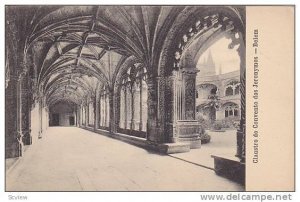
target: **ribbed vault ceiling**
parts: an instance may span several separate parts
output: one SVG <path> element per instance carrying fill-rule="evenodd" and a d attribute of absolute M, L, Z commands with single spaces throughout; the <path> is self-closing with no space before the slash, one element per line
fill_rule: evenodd
<path fill-rule="evenodd" d="M 46 97 L 48 105 L 51 105 L 62 100 L 68 100 L 75 103 L 80 104 L 82 98 L 89 94 L 93 94 L 98 89 L 105 85 L 113 89 L 114 80 L 122 65 L 129 57 L 134 57 L 136 62 L 143 64 L 147 68 L 151 68 L 158 54 L 169 29 L 176 19 L 180 12 L 192 9 L 181 6 L 174 7 L 168 6 L 161 7 L 159 6 L 30 6 L 14 7 L 12 6 L 6 9 L 7 16 L 7 21 L 13 22 L 19 28 L 10 27 L 12 31 L 19 40 L 18 51 L 23 50 L 25 59 L 30 60 L 35 67 L 39 89 Z"/>

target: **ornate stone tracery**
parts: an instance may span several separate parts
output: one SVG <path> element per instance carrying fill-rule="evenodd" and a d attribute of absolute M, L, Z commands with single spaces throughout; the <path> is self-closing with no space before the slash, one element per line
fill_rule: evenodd
<path fill-rule="evenodd" d="M 123 76 L 119 85 L 119 92 L 118 94 L 120 98 L 119 103 L 120 109 L 120 113 L 118 125 L 119 131 L 132 135 L 136 136 L 139 134 L 134 131 L 140 131 L 142 137 L 146 137 L 147 115 L 146 117 L 147 111 L 147 93 L 148 89 L 146 81 L 147 77 L 147 69 L 140 64 L 135 64 L 128 68 L 126 72 Z"/>

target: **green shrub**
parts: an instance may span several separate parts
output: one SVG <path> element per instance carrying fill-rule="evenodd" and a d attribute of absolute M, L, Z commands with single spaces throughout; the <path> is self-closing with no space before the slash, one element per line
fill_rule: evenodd
<path fill-rule="evenodd" d="M 206 129 L 202 126 L 204 125 L 200 125 L 199 127 L 199 131 L 200 135 L 201 143 L 205 144 L 210 142 L 211 138 L 210 134 L 209 136 L 208 133 L 204 130 Z"/>
<path fill-rule="evenodd" d="M 213 129 L 216 130 L 221 130 L 223 128 L 223 124 L 219 122 L 217 122 L 213 124 Z"/>
<path fill-rule="evenodd" d="M 229 117 L 225 118 L 222 122 L 223 128 L 238 128 L 239 124 L 239 119 L 238 119 L 235 117 Z"/>
<path fill-rule="evenodd" d="M 200 124 L 204 129 L 208 129 L 212 127 L 212 121 L 208 120 L 204 118 L 202 117 L 204 116 L 199 115 L 198 114 L 197 119 Z"/>
<path fill-rule="evenodd" d="M 207 134 L 209 133 L 206 132 L 200 136 L 201 140 L 201 143 L 204 144 L 209 143 L 211 139 L 211 136 Z"/>

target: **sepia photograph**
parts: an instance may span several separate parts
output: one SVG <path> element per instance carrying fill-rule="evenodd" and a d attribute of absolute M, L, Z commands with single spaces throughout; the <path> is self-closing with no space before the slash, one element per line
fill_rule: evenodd
<path fill-rule="evenodd" d="M 112 6 L 96 5 L 81 6 L 45 5 L 6 5 L 5 10 L 5 139 L 6 191 L 245 191 L 245 42 L 246 14 L 244 6 L 166 6 L 116 5 Z"/>
<path fill-rule="evenodd" d="M 33 192 L 100 192 L 101 197 L 107 192 L 133 194 L 134 201 L 139 192 L 172 192 L 168 199 L 182 201 L 187 199 L 174 192 L 192 192 L 197 194 L 199 200 L 213 200 L 222 192 L 220 200 L 254 200 L 248 192 L 283 191 L 295 193 L 295 5 L 162 5 L 118 5 L 76 4 L 64 5 L 58 4 L 3 5 L 3 84 L 3 151 L 3 191 L 7 193 L 7 200 L 28 200 Z M 273 201 L 291 199 L 291 194 L 277 194 L 270 197 Z M 82 200 L 72 193 L 69 200 Z M 143 197 L 145 202 L 156 200 L 151 197 Z M 51 195 L 50 201 L 56 201 L 55 195 Z M 259 195 L 262 202 L 266 194 Z"/>

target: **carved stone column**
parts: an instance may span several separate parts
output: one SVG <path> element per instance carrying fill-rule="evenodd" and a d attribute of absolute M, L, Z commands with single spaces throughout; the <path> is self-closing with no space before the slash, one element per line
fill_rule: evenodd
<path fill-rule="evenodd" d="M 99 127 L 99 95 L 97 92 L 94 98 L 94 130 L 97 130 Z"/>
<path fill-rule="evenodd" d="M 168 134 L 165 133 L 166 124 L 165 121 L 165 112 L 166 114 L 165 107 L 169 104 L 165 102 L 166 81 L 165 77 L 161 76 L 157 76 L 159 77 L 156 77 L 157 87 L 157 122 L 156 131 L 158 138 L 161 143 L 165 143 L 169 142 L 169 139 Z"/>
<path fill-rule="evenodd" d="M 140 107 L 139 116 L 139 131 L 142 131 L 143 125 L 143 117 L 142 119 L 143 113 L 143 84 L 142 80 L 143 81 L 141 77 L 139 83 L 140 83 L 139 88 L 139 106 L 140 104 L 139 109 Z"/>
<path fill-rule="evenodd" d="M 121 87 L 124 88 L 124 111 L 123 115 L 124 123 L 124 127 L 126 130 L 127 126 L 127 102 L 128 104 L 127 95 L 127 87 L 126 86 L 124 87 L 125 86 Z"/>
<path fill-rule="evenodd" d="M 76 107 L 76 126 L 79 127 L 80 127 L 81 123 L 81 107 L 82 106 L 78 105 Z"/>
<path fill-rule="evenodd" d="M 169 120 L 169 126 L 168 130 L 170 142 L 175 143 L 180 142 L 184 143 L 189 144 L 191 149 L 201 147 L 200 130 L 200 126 L 197 120 L 195 120 L 195 106 L 196 96 L 195 91 L 196 73 L 200 70 L 188 68 L 183 69 L 178 71 L 174 71 L 170 77 L 169 76 L 168 87 L 166 93 L 168 94 L 167 97 L 170 97 L 168 103 L 169 101 L 171 105 L 166 114 Z"/>
<path fill-rule="evenodd" d="M 121 103 L 121 101 L 120 94 L 121 96 L 120 89 L 116 89 L 115 93 L 114 94 L 113 104 L 114 104 L 113 110 L 114 116 L 114 129 L 111 131 L 114 133 L 116 133 L 118 128 L 120 125 Z"/>
<path fill-rule="evenodd" d="M 135 98 L 136 90 L 134 86 L 132 86 L 131 89 L 132 89 L 131 94 L 131 121 L 130 130 L 134 130 L 135 128 L 136 116 L 135 118 L 136 111 L 135 113 L 136 109 L 135 103 L 136 97 Z"/>
<path fill-rule="evenodd" d="M 160 143 L 162 142 L 157 131 L 157 106 L 158 102 L 157 95 L 157 82 L 155 78 L 150 78 L 147 80 L 148 90 L 148 98 L 147 102 L 148 106 L 148 111 L 147 130 L 147 140 L 152 141 L 150 142 Z"/>
<path fill-rule="evenodd" d="M 138 81 L 137 81 L 133 84 L 132 97 L 132 129 L 138 131 L 140 131 L 141 127 L 140 122 L 141 124 L 141 104 L 142 100 L 141 95 L 141 80 Z"/>
<path fill-rule="evenodd" d="M 21 130 L 19 120 L 20 112 L 19 107 L 20 109 L 19 103 L 20 105 L 20 81 L 18 76 L 14 75 L 10 75 L 10 79 L 8 83 L 7 87 L 5 91 L 5 158 L 12 158 L 22 156 L 22 144 L 23 146 L 21 135 Z"/>
<path fill-rule="evenodd" d="M 86 98 L 85 107 L 85 115 L 84 113 L 85 119 L 85 127 L 87 127 L 89 122 L 89 103 L 87 99 Z"/>
<path fill-rule="evenodd" d="M 169 142 L 173 143 L 177 142 L 176 129 L 176 122 L 178 118 L 178 110 L 179 106 L 178 97 L 178 83 L 177 85 L 178 79 L 178 71 L 173 71 L 171 76 L 168 77 L 166 82 L 165 89 L 166 103 L 169 103 L 164 107 L 166 107 L 165 112 L 166 129 L 166 133 L 167 133 L 169 138 Z"/>
<path fill-rule="evenodd" d="M 82 102 L 79 106 L 79 116 L 80 120 L 79 118 L 80 123 L 79 121 L 79 126 L 80 128 L 83 124 L 83 120 L 82 117 L 83 111 Z"/>
<path fill-rule="evenodd" d="M 39 98 L 39 131 L 38 138 L 41 139 L 43 135 L 43 97 L 40 93 Z"/>
<path fill-rule="evenodd" d="M 194 68 L 185 68 L 183 69 L 182 70 L 182 76 L 184 88 L 183 97 L 184 113 L 184 117 L 182 117 L 186 120 L 195 120 L 195 102 L 196 98 L 195 93 L 195 89 L 196 77 L 198 70 Z"/>
<path fill-rule="evenodd" d="M 127 84 L 126 89 L 126 129 L 131 129 L 132 113 L 132 96 L 131 87 L 129 85 L 131 84 Z"/>
<path fill-rule="evenodd" d="M 28 73 L 24 75 L 24 76 L 21 80 L 21 121 L 22 119 L 21 126 L 23 138 L 23 141 L 24 145 L 30 145 L 32 144 L 31 127 L 31 97 L 32 97 L 30 88 L 29 84 L 30 81 Z"/>
<path fill-rule="evenodd" d="M 98 122 L 99 126 L 98 128 L 100 128 L 101 125 L 102 127 L 102 108 L 103 110 L 102 101 L 102 96 L 103 95 L 99 94 L 99 102 L 98 100 L 99 104 L 99 124 Z"/>
<path fill-rule="evenodd" d="M 114 104 L 115 99 L 114 96 L 114 91 L 112 90 L 110 90 L 108 95 L 109 107 L 110 108 L 106 111 L 108 112 L 109 109 L 109 112 L 109 128 L 110 132 L 114 133 L 117 132 L 116 122 L 115 121 Z"/>
<path fill-rule="evenodd" d="M 107 93 L 106 91 L 103 95 L 103 115 L 102 113 L 103 121 L 103 126 L 106 127 L 107 126 L 106 122 L 107 124 Z"/>

